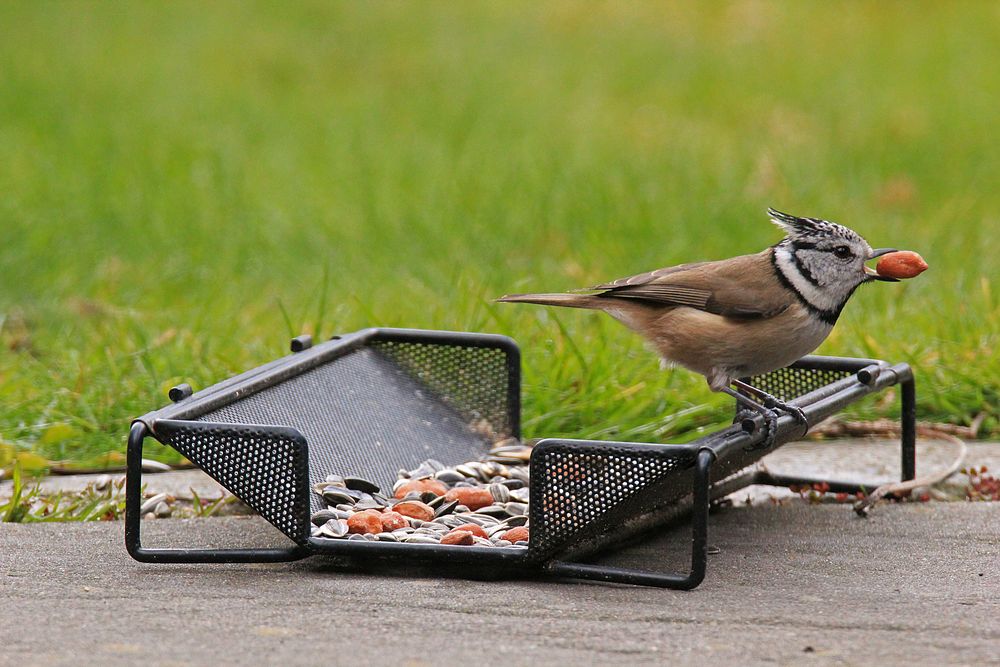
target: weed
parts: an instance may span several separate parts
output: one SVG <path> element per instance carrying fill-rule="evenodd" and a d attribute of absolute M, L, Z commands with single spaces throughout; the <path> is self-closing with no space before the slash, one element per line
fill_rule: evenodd
<path fill-rule="evenodd" d="M 30 523 L 34 522 L 116 520 L 123 517 L 125 509 L 124 478 L 115 481 L 109 480 L 105 483 L 93 482 L 80 492 L 59 492 L 51 494 L 43 494 L 37 482 L 30 489 L 25 486 L 19 464 L 15 464 L 13 470 L 13 489 L 11 497 L 4 503 L 0 505 L 0 515 L 5 522 Z"/>

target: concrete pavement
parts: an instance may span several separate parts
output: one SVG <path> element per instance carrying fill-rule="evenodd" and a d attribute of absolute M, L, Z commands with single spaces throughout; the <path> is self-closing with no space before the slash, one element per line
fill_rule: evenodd
<path fill-rule="evenodd" d="M 1000 656 L 1000 507 L 986 503 L 880 504 L 870 519 L 858 519 L 847 505 L 791 504 L 729 508 L 712 515 L 710 541 L 720 552 L 710 557 L 707 580 L 692 593 L 571 581 L 470 581 L 464 579 L 345 573 L 320 558 L 275 565 L 149 565 L 133 562 L 123 550 L 121 523 L 0 525 L 0 664 L 33 665 L 376 664 L 404 665 L 471 664 L 816 664 L 995 664 Z M 157 520 L 143 523 L 148 546 L 280 544 L 284 538 L 255 516 L 199 520 Z M 683 564 L 688 532 L 679 527 L 606 559 L 617 565 L 657 568 Z"/>

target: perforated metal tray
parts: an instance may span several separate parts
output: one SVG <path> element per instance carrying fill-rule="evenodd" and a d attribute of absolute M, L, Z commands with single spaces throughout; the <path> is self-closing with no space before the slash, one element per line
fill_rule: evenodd
<path fill-rule="evenodd" d="M 367 329 L 311 347 L 300 344 L 298 352 L 191 395 L 180 387 L 172 393 L 175 403 L 135 419 L 129 439 L 126 546 L 136 560 L 156 562 L 236 562 L 279 561 L 324 554 L 365 559 L 465 563 L 474 568 L 505 567 L 515 572 L 553 574 L 683 588 L 696 586 L 704 575 L 709 498 L 736 485 L 740 473 L 770 451 L 753 448 L 764 439 L 760 421 L 751 432 L 737 425 L 683 446 L 555 439 L 542 440 L 534 448 L 530 463 L 530 540 L 528 549 L 337 540 L 311 537 L 309 516 L 322 503 L 309 489 L 331 472 L 359 475 L 390 488 L 398 470 L 432 457 L 450 466 L 484 456 L 494 441 L 520 435 L 520 354 L 513 340 L 497 335 L 397 329 Z M 142 547 L 140 538 L 141 452 L 147 436 L 175 448 L 267 519 L 293 542 L 288 549 L 153 549 Z M 872 360 L 807 357 L 792 367 L 750 380 L 757 386 L 801 407 L 812 425 L 856 399 L 896 383 L 903 383 L 903 479 L 913 477 L 913 380 L 909 367 Z M 692 565 L 682 574 L 625 571 L 565 561 L 605 547 L 626 533 L 647 529 L 684 510 L 693 516 Z M 803 427 L 788 416 L 779 419 L 776 446 L 802 435 Z"/>

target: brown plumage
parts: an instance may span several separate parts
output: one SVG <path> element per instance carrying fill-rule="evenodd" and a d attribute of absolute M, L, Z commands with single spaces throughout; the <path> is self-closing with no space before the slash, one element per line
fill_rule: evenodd
<path fill-rule="evenodd" d="M 687 264 L 655 270 L 589 288 L 592 294 L 573 293 L 508 295 L 497 300 L 600 310 L 606 312 L 649 340 L 664 359 L 706 376 L 712 389 L 718 391 L 730 384 L 733 378 L 761 373 L 790 364 L 819 345 L 829 332 L 829 326 L 813 323 L 807 310 L 780 281 L 773 266 L 773 248 L 762 252 L 719 261 Z"/>

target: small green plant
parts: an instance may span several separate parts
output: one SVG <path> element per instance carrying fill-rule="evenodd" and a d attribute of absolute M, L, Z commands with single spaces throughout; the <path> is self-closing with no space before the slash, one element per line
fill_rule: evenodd
<path fill-rule="evenodd" d="M 124 478 L 100 484 L 96 482 L 87 485 L 82 491 L 73 493 L 59 492 L 51 494 L 43 494 L 40 487 L 36 482 L 30 489 L 24 482 L 19 464 L 15 463 L 13 470 L 13 491 L 9 500 L 0 506 L 0 516 L 4 522 L 27 523 L 34 522 L 116 520 L 123 517 L 125 509 Z"/>
<path fill-rule="evenodd" d="M 24 488 L 21 473 L 20 464 L 15 461 L 13 468 L 13 492 L 11 497 L 5 505 L 0 505 L 0 513 L 2 513 L 3 522 L 21 522 L 28 512 L 28 508 L 32 499 L 32 494 L 30 491 L 27 497 L 24 497 Z M 37 494 L 37 487 L 35 487 L 35 491 Z"/>
<path fill-rule="evenodd" d="M 110 477 L 90 483 L 81 491 L 45 493 L 37 482 L 29 486 L 20 465 L 16 463 L 12 469 L 13 488 L 10 498 L 0 504 L 0 521 L 18 523 L 65 521 L 109 521 L 123 519 L 125 511 L 125 478 L 112 479 Z M 170 516 L 177 518 L 205 518 L 222 514 L 245 514 L 249 510 L 233 495 L 224 495 L 216 499 L 203 499 L 192 487 L 190 504 L 186 499 L 167 495 L 166 501 L 171 510 Z"/>
<path fill-rule="evenodd" d="M 202 499 L 198 494 L 196 490 L 192 487 L 190 490 L 192 495 L 192 505 L 191 512 L 192 516 L 199 518 L 203 518 L 212 516 L 222 507 L 236 502 L 236 497 L 225 495 L 215 500 Z"/>

